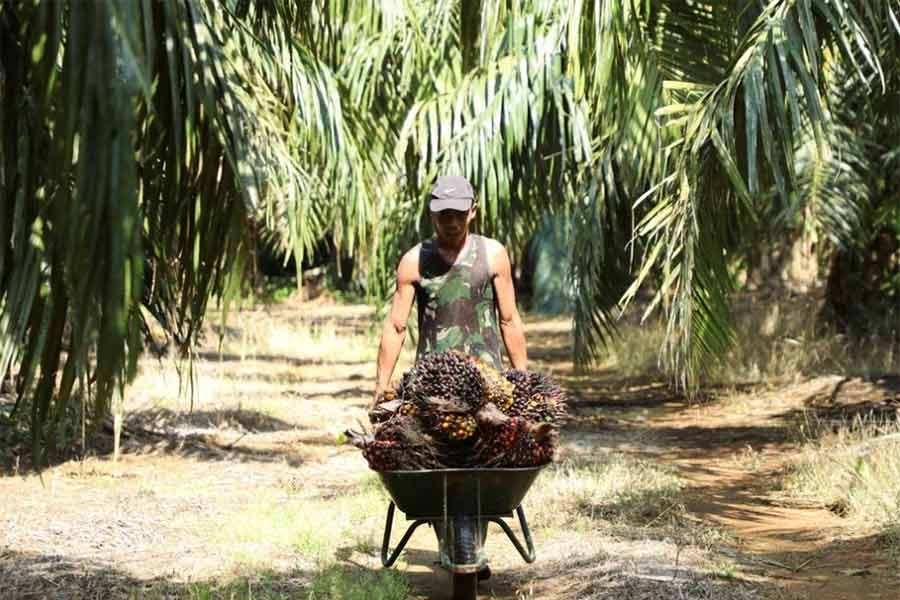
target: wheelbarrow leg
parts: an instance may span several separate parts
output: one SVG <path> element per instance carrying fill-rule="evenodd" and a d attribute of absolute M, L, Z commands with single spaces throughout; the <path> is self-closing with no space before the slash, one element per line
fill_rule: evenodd
<path fill-rule="evenodd" d="M 415 520 L 409 527 L 392 553 L 389 552 L 390 541 L 395 505 L 391 500 L 387 512 L 385 528 L 381 553 L 381 561 L 384 567 L 391 567 L 397 559 L 415 530 L 422 525 L 428 522 L 427 520 Z"/>
<path fill-rule="evenodd" d="M 501 518 L 494 517 L 489 519 L 490 521 L 498 524 L 506 534 L 526 563 L 533 563 L 536 557 L 532 538 L 523 509 L 520 504 L 516 511 L 527 547 L 527 551 L 523 547 L 508 524 Z"/>

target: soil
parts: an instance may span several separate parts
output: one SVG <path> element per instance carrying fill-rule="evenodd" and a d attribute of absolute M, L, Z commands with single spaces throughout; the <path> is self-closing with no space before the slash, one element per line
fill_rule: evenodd
<path fill-rule="evenodd" d="M 745 572 L 777 580 L 784 589 L 800 598 L 820 598 L 829 600 L 898 597 L 897 564 L 886 557 L 874 538 L 848 536 L 842 518 L 823 507 L 803 506 L 777 492 L 785 464 L 799 445 L 789 437 L 794 430 L 791 420 L 799 408 L 815 406 L 827 398 L 831 408 L 851 412 L 864 409 L 880 410 L 885 404 L 879 397 L 892 398 L 900 388 L 898 380 L 880 384 L 856 378 L 841 396 L 834 393 L 837 387 L 848 383 L 843 377 L 823 377 L 761 393 L 745 414 L 733 416 L 731 407 L 725 403 L 682 411 L 650 422 L 668 445 L 659 456 L 676 467 L 690 483 L 686 507 L 695 518 L 720 526 L 736 537 L 735 547 Z M 752 470 L 735 465 L 735 458 L 749 451 L 756 453 Z"/>
<path fill-rule="evenodd" d="M 198 531 L 214 532 L 223 519 L 258 500 L 261 489 L 277 498 L 335 498 L 355 488 L 368 472 L 357 450 L 335 444 L 336 434 L 366 418 L 373 364 L 332 356 L 317 363 L 264 353 L 230 357 L 210 350 L 197 363 L 202 376 L 228 381 L 190 412 L 155 408 L 149 389 L 132 391 L 122 458 L 111 460 L 108 435 L 100 435 L 94 456 L 58 463 L 37 476 L 24 470 L 28 458 L 23 448 L 8 447 L 0 455 L 0 598 L 75 598 L 140 597 L 143 589 L 179 591 L 184 582 L 226 577 L 238 568 L 231 558 L 236 549 Z M 798 448 L 796 420 L 809 409 L 834 419 L 856 412 L 895 411 L 900 404 L 900 377 L 862 380 L 829 375 L 769 388 L 746 387 L 739 392 L 751 400 L 738 405 L 713 391 L 703 402 L 688 402 L 658 381 L 620 377 L 614 370 L 598 370 L 586 376 L 574 373 L 568 353 L 571 341 L 564 321 L 529 320 L 527 327 L 532 368 L 546 372 L 569 388 L 572 418 L 563 432 L 563 455 L 603 451 L 629 454 L 672 466 L 688 482 L 684 498 L 686 521 L 720 529 L 724 535 L 712 552 L 736 566 L 730 580 L 718 581 L 692 574 L 678 563 L 680 549 L 649 531 L 642 539 L 613 536 L 591 547 L 591 538 L 538 540 L 538 563 L 525 566 L 498 531 L 487 540 L 495 576 L 480 588 L 487 598 L 753 598 L 833 600 L 900 597 L 896 563 L 886 557 L 876 536 L 854 535 L 836 513 L 790 500 L 778 491 L 784 467 Z M 437 567 L 433 533 L 422 527 L 410 540 L 406 573 L 417 598 L 445 597 L 446 578 Z M 287 593 L 303 597 L 304 569 L 315 569 L 284 548 L 257 545 L 239 549 L 245 554 L 266 555 L 271 571 L 286 573 L 278 585 Z M 286 305 L 266 318 L 337 320 L 356 332 L 372 319 L 358 308 Z M 377 571 L 377 560 L 348 547 L 337 551 L 342 562 Z M 277 406 L 277 418 L 253 409 L 256 397 Z"/>

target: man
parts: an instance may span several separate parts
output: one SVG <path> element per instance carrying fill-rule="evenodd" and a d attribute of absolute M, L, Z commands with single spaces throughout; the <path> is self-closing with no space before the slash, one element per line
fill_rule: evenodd
<path fill-rule="evenodd" d="M 527 356 L 523 325 L 516 304 L 509 257 L 505 247 L 497 241 L 469 232 L 477 210 L 473 188 L 463 176 L 443 176 L 438 178 L 431 191 L 429 205 L 434 237 L 415 246 L 403 256 L 397 269 L 397 283 L 390 313 L 383 328 L 378 354 L 374 404 L 379 402 L 389 382 L 405 339 L 408 318 L 415 298 L 418 310 L 418 340 L 417 359 L 429 353 L 455 349 L 477 357 L 502 370 L 499 339 L 503 341 L 512 368 L 523 370 L 527 369 Z"/>
<path fill-rule="evenodd" d="M 407 322 L 415 298 L 418 310 L 418 340 L 417 359 L 429 353 L 455 349 L 477 357 L 501 370 L 500 337 L 503 342 L 512 367 L 521 370 L 527 369 L 527 356 L 523 325 L 517 309 L 508 254 L 503 245 L 496 241 L 470 232 L 470 226 L 476 215 L 476 206 L 473 188 L 465 178 L 458 176 L 443 176 L 438 178 L 431 191 L 428 205 L 435 236 L 415 246 L 404 255 L 397 269 L 397 283 L 390 314 L 384 325 L 377 358 L 377 373 L 373 406 L 378 404 L 389 382 L 405 339 Z M 461 527 L 457 532 L 456 543 L 465 545 L 474 543 L 461 537 L 474 535 L 472 527 Z M 492 572 L 485 565 L 478 572 L 478 580 L 488 579 Z M 480 527 L 480 540 L 485 540 L 487 524 L 486 520 Z M 441 531 L 434 527 L 440 545 Z"/>

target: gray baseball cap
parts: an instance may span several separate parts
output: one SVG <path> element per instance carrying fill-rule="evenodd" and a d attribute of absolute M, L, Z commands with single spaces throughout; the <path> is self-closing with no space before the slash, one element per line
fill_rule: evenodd
<path fill-rule="evenodd" d="M 461 176 L 452 175 L 438 177 L 431 191 L 429 207 L 432 212 L 437 212 L 448 209 L 464 211 L 468 211 L 474 203 L 474 191 L 467 179 Z"/>

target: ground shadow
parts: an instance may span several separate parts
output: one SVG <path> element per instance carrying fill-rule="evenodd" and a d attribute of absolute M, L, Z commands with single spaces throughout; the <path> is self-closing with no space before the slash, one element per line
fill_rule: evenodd
<path fill-rule="evenodd" d="M 716 426 L 688 425 L 680 427 L 666 426 L 653 426 L 652 430 L 656 439 L 667 448 L 678 451 L 681 458 L 692 458 L 698 456 L 713 458 L 730 455 L 751 445 L 755 447 L 780 444 L 788 442 L 793 434 L 791 428 L 786 424 L 777 423 L 762 425 L 730 425 Z"/>
<path fill-rule="evenodd" d="M 369 398 L 373 395 L 373 386 L 355 386 L 328 392 L 305 393 L 295 392 L 294 394 L 307 400 L 332 399 L 344 399 L 364 397 Z"/>
<path fill-rule="evenodd" d="M 337 446 L 337 441 L 329 436 L 309 434 L 309 428 L 297 425 L 251 410 L 225 409 L 218 411 L 177 412 L 166 409 L 154 409 L 129 414 L 125 420 L 121 434 L 120 450 L 123 455 L 153 455 L 165 454 L 203 461 L 220 462 L 224 461 L 278 463 L 299 466 L 304 463 L 302 449 L 304 445 L 325 446 Z M 85 450 L 75 446 L 57 451 L 44 466 L 49 467 L 86 456 L 109 457 L 114 453 L 113 428 L 111 422 L 106 422 L 88 438 Z M 30 471 L 33 467 L 31 444 L 22 433 L 0 453 L 0 476 Z M 283 438 L 264 445 L 247 445 L 247 435 L 281 433 Z M 0 426 L 0 440 L 9 437 Z"/>
<path fill-rule="evenodd" d="M 811 549 L 807 551 L 786 550 L 790 545 L 764 552 L 742 551 L 740 545 L 717 548 L 718 553 L 740 565 L 741 572 L 779 581 L 796 598 L 822 598 L 822 591 L 827 588 L 827 598 L 879 599 L 889 597 L 900 585 L 896 570 L 896 560 L 891 558 L 887 542 L 887 531 L 854 536 L 845 532 L 843 537 L 827 536 L 831 540 L 826 542 L 822 532 L 799 528 L 767 531 L 785 542 L 799 544 Z M 757 497 L 752 490 L 752 482 L 746 481 L 735 483 L 734 490 L 721 490 L 717 493 L 704 490 L 709 500 L 714 501 L 718 498 L 732 502 L 745 502 L 741 507 L 732 506 L 717 513 L 732 519 L 740 519 L 750 523 L 765 523 L 767 514 L 779 505 L 771 501 Z"/>
<path fill-rule="evenodd" d="M 806 424 L 805 431 L 814 436 L 836 431 L 841 428 L 848 428 L 896 421 L 900 420 L 900 376 L 891 374 L 865 377 L 849 377 L 841 379 L 831 390 L 815 394 L 804 400 L 802 406 L 795 407 L 776 416 L 783 421 L 794 424 Z"/>
<path fill-rule="evenodd" d="M 300 428 L 294 424 L 254 410 L 225 408 L 217 410 L 195 411 L 175 411 L 168 409 L 159 408 L 128 412 L 125 421 L 126 427 L 134 431 L 140 430 L 162 434 L 169 430 L 180 428 L 219 429 L 226 429 L 242 432 L 256 433 L 294 430 Z"/>
<path fill-rule="evenodd" d="M 178 435 L 169 433 L 158 436 L 146 436 L 141 434 L 125 437 L 122 446 L 124 455 L 166 454 L 198 461 L 221 462 L 238 462 L 283 463 L 292 467 L 302 466 L 306 460 L 301 452 L 296 450 L 293 443 L 285 443 L 275 447 L 259 447 L 239 445 L 244 434 L 234 434 L 232 442 L 223 442 L 213 437 L 202 434 L 194 434 Z M 94 455 L 107 457 L 112 454 L 111 441 L 108 441 L 108 447 L 99 449 Z"/>
<path fill-rule="evenodd" d="M 345 360 L 300 358 L 281 355 L 255 353 L 244 355 L 203 350 L 195 353 L 195 358 L 203 359 L 211 363 L 259 361 L 285 363 L 295 367 L 332 365 L 337 366 L 354 366 L 371 364 L 369 360 L 359 360 L 349 361 Z"/>
<path fill-rule="evenodd" d="M 74 560 L 65 557 L 24 553 L 0 546 L 0 598 L 7 600 L 19 600 L 39 598 L 77 600 L 150 598 L 154 600 L 209 597 L 205 592 L 212 591 L 213 597 L 242 598 L 305 597 L 314 573 L 296 570 L 284 574 L 264 572 L 249 576 L 250 585 L 240 581 L 229 584 L 202 582 L 182 582 L 163 577 L 148 579 L 137 578 L 116 565 L 116 557 L 110 557 L 109 563 Z M 129 557 L 119 557 L 124 561 Z"/>

